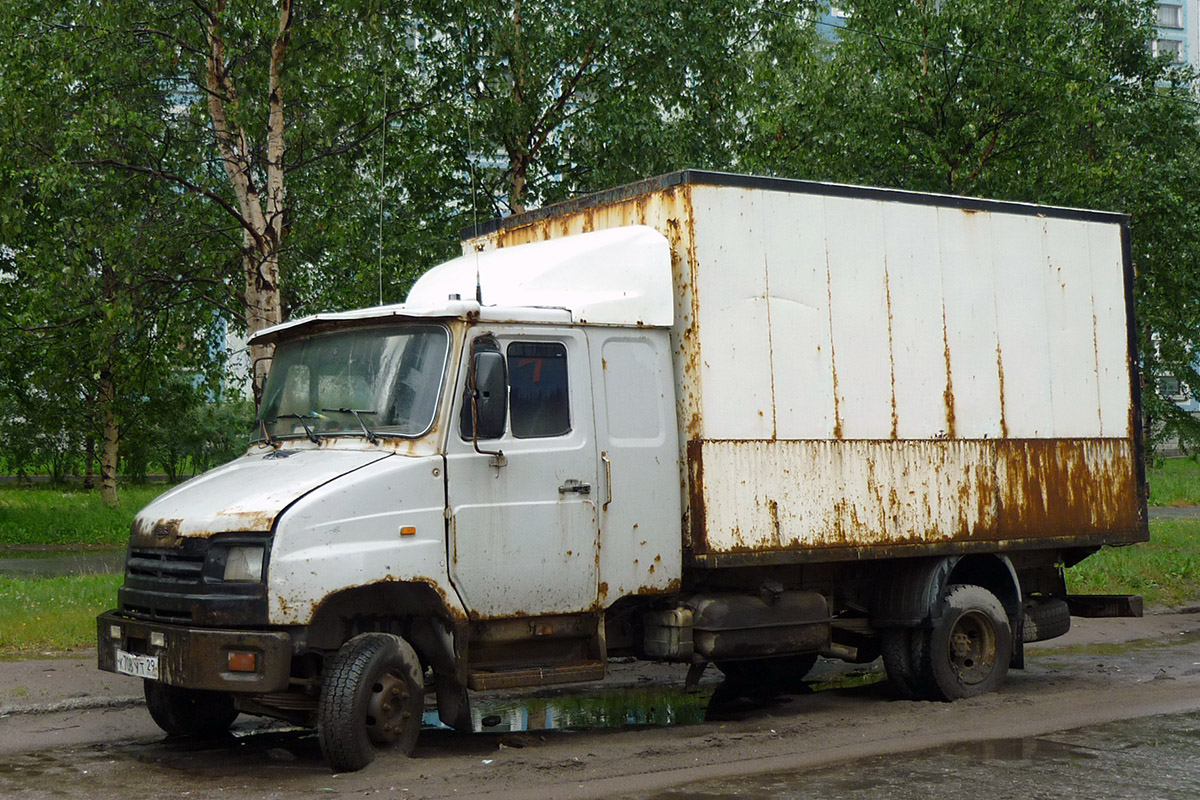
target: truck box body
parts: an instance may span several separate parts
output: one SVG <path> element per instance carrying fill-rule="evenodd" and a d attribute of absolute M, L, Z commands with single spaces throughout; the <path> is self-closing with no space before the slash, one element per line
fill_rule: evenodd
<path fill-rule="evenodd" d="M 958 552 L 1109 544 L 1146 540 L 1127 222 L 1122 215 L 785 180 L 686 171 L 492 224 L 464 243 L 464 251 L 487 250 L 638 223 L 655 227 L 671 242 L 675 289 L 672 333 L 685 508 L 685 563 L 698 567 Z"/>

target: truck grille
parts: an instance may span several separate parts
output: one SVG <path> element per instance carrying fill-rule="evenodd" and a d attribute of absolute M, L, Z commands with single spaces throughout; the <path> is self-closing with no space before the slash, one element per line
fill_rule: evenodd
<path fill-rule="evenodd" d="M 189 624 L 210 627 L 259 626 L 267 622 L 266 583 L 224 582 L 223 577 L 228 550 L 233 546 L 263 546 L 269 554 L 270 535 L 248 532 L 235 532 L 203 537 L 182 538 L 177 547 L 149 547 L 131 546 L 127 557 L 124 584 L 118 592 L 119 613 L 142 620 L 174 624 Z"/>
<path fill-rule="evenodd" d="M 128 575 L 141 577 L 189 582 L 200 582 L 205 560 L 205 552 L 185 552 L 177 550 L 135 548 L 130 550 L 126 567 Z"/>

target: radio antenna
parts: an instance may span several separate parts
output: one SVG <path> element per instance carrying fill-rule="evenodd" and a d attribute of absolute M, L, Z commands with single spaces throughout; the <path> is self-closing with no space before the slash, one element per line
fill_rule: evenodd
<path fill-rule="evenodd" d="M 379 153 L 379 199 L 378 240 L 377 248 L 378 260 L 378 305 L 383 306 L 383 236 L 386 159 L 386 136 L 388 125 L 387 90 L 387 65 L 385 65 L 381 76 L 382 84 L 384 113 L 380 148 Z"/>
<path fill-rule="evenodd" d="M 467 106 L 467 155 L 471 184 L 472 226 L 472 239 L 477 238 L 479 234 L 478 215 L 478 202 L 477 181 L 475 169 L 475 159 L 472 148 L 472 115 L 474 106 L 471 102 L 469 87 L 470 76 L 468 71 L 472 44 L 469 17 L 465 21 L 466 29 L 466 49 L 464 55 L 463 73 L 464 77 L 464 100 Z M 475 297 L 477 304 L 483 305 L 478 249 L 471 247 L 474 253 L 476 278 Z"/>

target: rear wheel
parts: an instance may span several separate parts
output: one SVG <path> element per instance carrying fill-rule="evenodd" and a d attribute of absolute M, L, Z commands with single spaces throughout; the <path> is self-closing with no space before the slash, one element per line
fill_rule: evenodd
<path fill-rule="evenodd" d="M 409 644 L 397 636 L 379 633 L 366 633 L 351 639 L 327 662 L 318 708 L 318 736 L 323 754 L 333 769 L 340 772 L 360 770 L 374 760 L 378 749 L 393 748 L 407 755 L 412 753 L 421 727 L 424 701 L 423 675 L 418 657 Z"/>
<path fill-rule="evenodd" d="M 1065 600 L 1057 598 L 1039 598 L 1027 600 L 1024 605 L 1023 641 L 1027 643 L 1048 640 L 1065 634 L 1070 630 L 1071 622 L 1069 607 Z"/>
<path fill-rule="evenodd" d="M 150 716 L 163 731 L 172 736 L 203 737 L 217 736 L 226 732 L 239 713 L 235 707 L 231 696 L 224 693 L 181 688 L 151 680 L 144 680 L 144 694 Z"/>
<path fill-rule="evenodd" d="M 1009 621 L 1002 604 L 990 591 L 976 585 L 961 584 L 949 586 L 944 612 L 928 633 L 929 647 L 919 658 L 917 672 L 918 680 L 927 685 L 930 695 L 937 699 L 952 700 L 976 696 L 997 690 L 1005 678 L 1012 655 L 1012 633 Z"/>
<path fill-rule="evenodd" d="M 927 699 L 928 689 L 919 672 L 919 667 L 928 648 L 929 632 L 926 628 L 890 628 L 883 632 L 881 640 L 881 653 L 889 682 L 899 697 L 906 700 L 916 700 Z"/>
<path fill-rule="evenodd" d="M 742 684 L 760 683 L 778 686 L 799 682 L 815 665 L 818 657 L 816 653 L 734 661 L 720 661 L 715 664 L 729 681 Z"/>

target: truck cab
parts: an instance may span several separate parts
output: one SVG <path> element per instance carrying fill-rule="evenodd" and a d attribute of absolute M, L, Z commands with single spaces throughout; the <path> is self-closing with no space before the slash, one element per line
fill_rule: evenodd
<path fill-rule="evenodd" d="M 428 272 L 403 305 L 310 317 L 259 334 L 275 350 L 253 442 L 244 456 L 165 493 L 137 515 L 118 609 L 100 617 L 100 667 L 146 678 L 151 714 L 171 734 L 220 731 L 240 711 L 284 717 L 329 731 L 326 753 L 340 768 L 357 768 L 378 744 L 411 740 L 421 719 L 415 702 L 429 670 L 445 725 L 470 726 L 466 690 L 603 678 L 606 653 L 604 611 L 622 598 L 678 591 L 681 571 L 679 531 L 681 482 L 668 328 L 671 323 L 670 254 L 664 237 L 643 226 L 498 253 L 470 254 Z M 362 715 L 353 698 L 321 703 L 331 661 L 352 639 L 372 645 L 346 668 L 358 676 L 361 658 L 405 657 L 402 705 L 387 735 L 373 729 L 346 754 L 346 733 Z M 596 263 L 621 260 L 630 279 L 604 293 L 594 286 Z M 552 308 L 519 285 L 525 273 L 536 290 L 567 305 Z"/>

